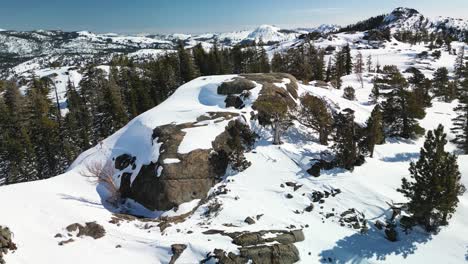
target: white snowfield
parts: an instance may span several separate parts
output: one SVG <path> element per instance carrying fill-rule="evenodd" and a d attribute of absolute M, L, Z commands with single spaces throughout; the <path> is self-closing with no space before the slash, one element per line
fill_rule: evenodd
<path fill-rule="evenodd" d="M 338 169 L 327 171 L 316 179 L 305 172 L 310 166 L 310 159 L 319 157 L 319 153 L 327 148 L 318 144 L 317 135 L 297 124 L 283 136 L 284 145 L 272 146 L 269 128 L 263 128 L 249 119 L 252 103 L 257 97 L 262 85 L 253 88 L 251 98 L 244 109 L 225 108 L 224 97 L 215 93 L 219 84 L 232 79 L 235 75 L 201 77 L 180 87 L 167 101 L 136 118 L 123 128 L 97 146 L 83 153 L 65 174 L 46 180 L 0 187 L 0 225 L 7 225 L 14 233 L 14 241 L 18 246 L 18 250 L 5 256 L 7 264 L 78 264 L 101 263 L 125 264 L 132 263 L 168 263 L 171 257 L 171 244 L 186 244 L 187 248 L 175 263 L 197 263 L 216 248 L 237 253 L 238 249 L 227 236 L 201 234 L 208 229 L 221 229 L 229 232 L 286 229 L 291 225 L 304 229 L 305 241 L 296 243 L 301 259 L 300 264 L 318 263 L 329 258 L 338 263 L 466 263 L 468 259 L 468 192 L 463 195 L 448 227 L 443 227 L 438 235 L 429 235 L 417 227 L 407 235 L 400 232 L 399 241 L 393 243 L 386 240 L 382 231 L 378 231 L 373 224 L 377 219 L 383 221 L 392 214 L 386 202 L 405 202 L 405 198 L 395 190 L 401 185 L 401 178 L 409 176 L 408 168 L 411 161 L 417 160 L 424 138 L 413 140 L 387 139 L 387 143 L 376 147 L 374 158 L 367 158 L 365 164 L 351 172 Z M 219 111 L 229 111 L 244 116 L 251 128 L 261 136 L 252 152 L 245 155 L 253 165 L 243 172 L 227 176 L 219 185 L 226 185 L 230 192 L 217 196 L 223 207 L 216 217 L 208 219 L 204 214 L 207 205 L 201 206 L 182 223 L 174 224 L 161 232 L 156 223 L 122 222 L 120 226 L 109 223 L 113 214 L 101 204 L 106 193 L 80 174 L 88 164 L 98 161 L 109 161 L 125 152 L 137 157 L 137 171 L 142 165 L 158 159 L 160 145 L 150 141 L 153 129 L 163 124 L 194 122 L 199 115 Z M 426 76 L 431 76 L 434 69 L 443 66 L 452 68 L 455 57 L 444 52 L 440 60 L 416 60 L 415 55 L 426 49 L 421 45 L 410 46 L 394 40 L 381 49 L 362 49 L 363 56 L 372 55 L 381 65 L 395 64 L 402 70 L 412 66 L 423 69 Z M 299 85 L 299 94 L 309 93 L 322 97 L 339 109 L 352 108 L 355 112 L 357 122 L 364 124 L 373 108 L 367 101 L 372 87 L 373 73 L 364 73 L 363 88 L 354 74 L 344 77 L 343 87 L 350 85 L 356 89 L 356 102 L 342 99 L 342 90 L 320 88 L 313 85 Z M 210 148 L 211 141 L 222 132 L 227 121 L 217 122 L 208 121 L 202 126 L 186 129 L 187 133 L 178 151 L 184 153 L 199 148 Z M 56 233 L 66 234 L 65 227 L 73 223 L 84 223 L 93 221 L 105 226 L 106 234 L 102 239 L 80 238 L 62 247 L 57 244 L 66 238 L 54 238 Z M 420 124 L 427 130 L 434 129 L 440 123 L 444 124 L 449 140 L 454 136 L 449 132 L 456 102 L 445 103 L 435 100 Z M 369 228 L 368 234 L 361 234 L 356 230 L 340 226 L 337 216 L 352 207 L 365 214 Z M 340 194 L 329 198 L 322 204 L 316 204 L 312 212 L 303 211 L 311 202 L 310 194 L 314 191 L 329 191 L 339 188 Z M 196 200 L 179 206 L 178 211 L 158 212 L 145 212 L 135 204 L 129 204 L 130 208 L 154 216 L 172 216 L 189 212 L 200 201 Z M 468 155 L 460 155 L 458 159 L 463 183 L 468 187 Z M 247 216 L 253 217 L 264 214 L 253 226 L 243 222 Z M 290 187 L 280 187 L 286 182 L 295 182 L 303 187 L 295 191 Z M 341 45 L 340 39 L 353 36 L 339 36 L 336 45 Z M 447 149 L 455 152 L 455 147 L 449 143 Z M 176 163 L 176 159 L 167 159 L 164 163 Z M 335 213 L 334 217 L 324 218 L 326 213 Z M 56 78 L 65 81 L 60 73 Z M 286 198 L 287 193 L 293 195 L 291 199 Z M 80 79 L 73 77 L 75 84 Z M 276 84 L 282 87 L 286 82 Z"/>

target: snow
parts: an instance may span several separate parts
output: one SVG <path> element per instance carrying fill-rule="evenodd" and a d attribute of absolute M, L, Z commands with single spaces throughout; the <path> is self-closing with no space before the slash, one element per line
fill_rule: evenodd
<path fill-rule="evenodd" d="M 273 42 L 285 41 L 294 39 L 297 36 L 294 34 L 287 34 L 280 32 L 280 28 L 274 26 L 268 25 L 261 25 L 250 33 L 247 37 L 246 39 L 251 40 L 255 40 L 256 42 L 263 41 L 264 43 Z"/>
<path fill-rule="evenodd" d="M 212 143 L 217 136 L 224 132 L 226 126 L 228 121 L 217 122 L 211 121 L 208 125 L 204 125 L 199 127 L 184 129 L 181 131 L 187 132 L 183 140 L 180 144 L 178 149 L 178 153 L 182 154 L 186 154 L 196 149 L 212 149 Z"/>
<path fill-rule="evenodd" d="M 180 163 L 180 160 L 176 158 L 166 158 L 168 159 L 164 159 L 163 163 L 166 164 L 171 164 Z"/>

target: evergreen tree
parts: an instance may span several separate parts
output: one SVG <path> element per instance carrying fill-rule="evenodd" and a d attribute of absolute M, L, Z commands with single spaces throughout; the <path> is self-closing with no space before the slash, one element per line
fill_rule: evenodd
<path fill-rule="evenodd" d="M 451 130 L 456 135 L 453 141 L 464 153 L 468 154 L 468 71 L 466 68 L 464 71 L 464 80 L 460 84 L 459 99 L 459 103 L 455 109 L 454 109 L 457 115 L 453 120 L 453 126 Z"/>
<path fill-rule="evenodd" d="M 24 100 L 21 95 L 18 88 L 14 82 L 6 82 L 5 86 L 4 98 L 0 97 L 0 173 L 5 179 L 5 183 L 8 184 L 26 181 L 35 180 L 36 170 L 35 159 L 30 139 L 26 128 L 27 122 L 22 116 L 24 113 Z"/>
<path fill-rule="evenodd" d="M 342 51 L 344 58 L 344 73 L 346 73 L 346 75 L 350 75 L 352 73 L 353 67 L 351 51 L 349 44 L 347 44 L 347 45 L 343 47 Z"/>
<path fill-rule="evenodd" d="M 409 199 L 408 206 L 408 211 L 412 214 L 412 218 L 419 224 L 423 225 L 427 231 L 437 231 L 439 226 L 443 226 L 448 224 L 448 220 L 455 211 L 458 201 L 458 196 L 464 192 L 464 187 L 460 182 L 461 175 L 458 168 L 457 159 L 455 155 L 446 152 L 444 148 L 447 142 L 443 126 L 439 125 L 437 129 L 428 132 L 426 138 L 424 145 L 420 152 L 420 158 L 416 163 L 412 162 L 409 169 L 411 181 L 403 177 L 401 188 L 397 190 L 402 193 Z"/>
<path fill-rule="evenodd" d="M 332 75 L 333 69 L 332 60 L 330 57 L 329 59 L 326 71 L 325 78 L 325 82 L 330 82 L 332 79 Z"/>
<path fill-rule="evenodd" d="M 335 138 L 334 136 L 335 144 L 333 145 L 333 149 L 335 153 L 335 159 L 337 166 L 352 171 L 358 159 L 358 152 L 354 119 L 354 111 L 348 108 L 342 112 L 337 114 L 335 121 Z"/>
<path fill-rule="evenodd" d="M 99 104 L 98 111 L 99 114 L 95 117 L 95 125 L 97 134 L 100 140 L 101 140 L 112 134 L 120 128 L 125 125 L 127 121 L 127 117 L 125 113 L 125 109 L 122 102 L 120 90 L 111 74 L 108 81 L 106 80 L 102 88 L 104 90 L 102 91 L 103 97 L 101 103 Z"/>
<path fill-rule="evenodd" d="M 314 96 L 308 94 L 300 98 L 301 104 L 299 119 L 300 123 L 307 127 L 312 129 L 319 133 L 319 140 L 320 144 L 324 145 L 328 145 L 328 138 L 332 130 L 333 118 L 328 109 L 326 104 L 324 100 Z"/>
<path fill-rule="evenodd" d="M 424 131 L 419 125 L 416 119 L 419 118 L 423 118 L 425 113 L 423 107 L 413 93 L 407 90 L 408 86 L 408 83 L 404 77 L 398 71 L 393 75 L 389 85 L 394 88 L 392 91 L 385 94 L 386 99 L 383 103 L 383 117 L 384 123 L 387 129 L 386 133 L 391 136 L 398 136 L 404 138 L 413 138 L 423 133 Z"/>
<path fill-rule="evenodd" d="M 373 72 L 373 67 L 372 56 L 370 55 L 368 55 L 366 64 L 367 68 L 367 70 L 369 73 Z"/>
<path fill-rule="evenodd" d="M 258 56 L 259 68 L 259 72 L 264 73 L 269 73 L 271 69 L 270 70 L 270 65 L 267 53 L 263 46 L 260 46 L 259 49 Z"/>
<path fill-rule="evenodd" d="M 189 51 L 186 50 L 182 41 L 179 41 L 177 48 L 177 52 L 179 61 L 179 68 L 181 79 L 184 83 L 190 81 L 195 78 L 198 74 L 194 64 L 193 61 L 192 57 Z"/>
<path fill-rule="evenodd" d="M 28 130 L 36 159 L 36 163 L 37 179 L 43 179 L 48 178 L 62 173 L 68 165 L 60 137 L 60 130 L 57 121 L 55 107 L 48 97 L 48 92 L 44 91 L 44 84 L 39 80 L 33 80 L 33 84 L 29 88 L 27 92 L 26 116 L 29 121 Z"/>
<path fill-rule="evenodd" d="M 75 158 L 78 154 L 90 147 L 91 138 L 89 134 L 91 130 L 91 117 L 83 99 L 78 92 L 73 84 L 69 78 L 67 86 L 67 91 L 66 95 L 67 99 L 67 106 L 69 111 L 65 117 L 66 140 L 69 144 L 70 149 L 69 149 L 71 160 Z"/>
<path fill-rule="evenodd" d="M 411 68 L 410 72 L 414 73 L 413 74 L 408 80 L 409 83 L 413 86 L 413 90 L 415 95 L 415 98 L 425 106 L 423 107 L 427 107 L 431 106 L 431 99 L 430 91 L 432 88 L 432 84 L 430 80 L 425 77 L 423 73 L 419 70 L 415 68 Z"/>
<path fill-rule="evenodd" d="M 274 72 L 287 72 L 285 66 L 285 62 L 284 58 L 282 54 L 277 52 L 273 56 L 271 65 L 273 73 Z"/>
<path fill-rule="evenodd" d="M 364 70 L 364 66 L 365 66 L 362 53 L 360 52 L 358 52 L 356 56 L 355 62 L 354 65 L 354 72 L 357 74 L 362 74 Z"/>
<path fill-rule="evenodd" d="M 464 63 L 464 46 L 463 46 L 459 48 L 455 62 L 454 69 L 454 73 L 457 80 L 462 78 L 463 76 L 465 64 Z"/>
<path fill-rule="evenodd" d="M 375 145 L 384 144 L 385 140 L 383 125 L 383 118 L 381 110 L 379 105 L 376 105 L 373 110 L 370 117 L 367 121 L 366 132 L 366 140 L 365 138 L 366 149 L 369 151 L 370 157 L 373 157 Z"/>
<path fill-rule="evenodd" d="M 448 69 L 444 67 L 440 68 L 439 68 L 434 72 L 433 79 L 433 87 L 435 96 L 438 97 L 442 98 L 445 102 L 449 102 L 453 99 L 453 95 L 451 91 L 450 92 L 449 82 Z"/>
<path fill-rule="evenodd" d="M 377 80 L 377 76 L 373 81 L 373 87 L 371 91 L 370 98 L 369 98 L 371 103 L 376 104 L 379 102 L 380 94 L 380 86 Z"/>
<path fill-rule="evenodd" d="M 275 97 L 269 97 L 261 100 L 257 100 L 254 104 L 254 109 L 258 111 L 258 118 L 261 125 L 271 125 L 273 130 L 273 144 L 278 145 L 282 144 L 281 137 L 282 133 L 291 125 L 288 106 L 284 99 L 279 99 Z"/>
<path fill-rule="evenodd" d="M 210 75 L 212 74 L 209 69 L 209 64 L 208 55 L 203 47 L 201 43 L 198 43 L 192 50 L 195 65 L 197 66 L 202 76 Z"/>
<path fill-rule="evenodd" d="M 335 66 L 332 69 L 332 82 L 334 82 L 334 86 L 339 89 L 341 88 L 342 82 L 341 77 L 345 75 L 347 70 L 346 57 L 346 53 L 342 50 L 336 53 L 334 58 L 335 62 Z"/>

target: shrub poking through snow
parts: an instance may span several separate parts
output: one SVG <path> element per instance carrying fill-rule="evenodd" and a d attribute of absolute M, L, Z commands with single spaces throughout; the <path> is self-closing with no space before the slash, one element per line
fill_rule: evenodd
<path fill-rule="evenodd" d="M 229 154 L 228 159 L 229 164 L 233 170 L 240 172 L 246 169 L 251 166 L 251 162 L 246 159 L 243 152 L 250 150 L 255 142 L 257 135 L 253 132 L 250 129 L 247 125 L 239 121 L 236 121 L 230 125 L 226 129 L 229 135 L 229 139 L 227 141 L 227 146 L 233 151 Z"/>
<path fill-rule="evenodd" d="M 345 98 L 345 99 L 353 101 L 356 100 L 355 93 L 355 89 L 353 87 L 347 86 L 349 87 L 344 88 L 343 98 Z"/>
<path fill-rule="evenodd" d="M 121 195 L 119 187 L 114 178 L 115 170 L 111 163 L 94 162 L 86 165 L 86 169 L 83 171 L 81 171 L 81 175 L 90 179 L 97 184 L 101 184 L 108 191 L 108 195 L 107 202 L 114 206 L 118 206 L 121 200 Z"/>

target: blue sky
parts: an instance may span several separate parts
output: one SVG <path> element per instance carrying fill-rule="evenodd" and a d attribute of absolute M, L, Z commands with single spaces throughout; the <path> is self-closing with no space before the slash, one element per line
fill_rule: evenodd
<path fill-rule="evenodd" d="M 132 0 L 72 0 L 0 0 L 0 28 L 20 30 L 45 29 L 86 30 L 98 32 L 135 33 L 160 33 L 183 32 L 191 33 L 212 32 L 219 32 L 244 29 L 249 29 L 262 24 L 271 24 L 286 28 L 316 26 L 324 23 L 347 24 L 361 20 L 371 16 L 390 12 L 393 8 L 401 6 L 416 8 L 426 16 L 449 16 L 468 19 L 468 0 L 288 0 Z"/>

